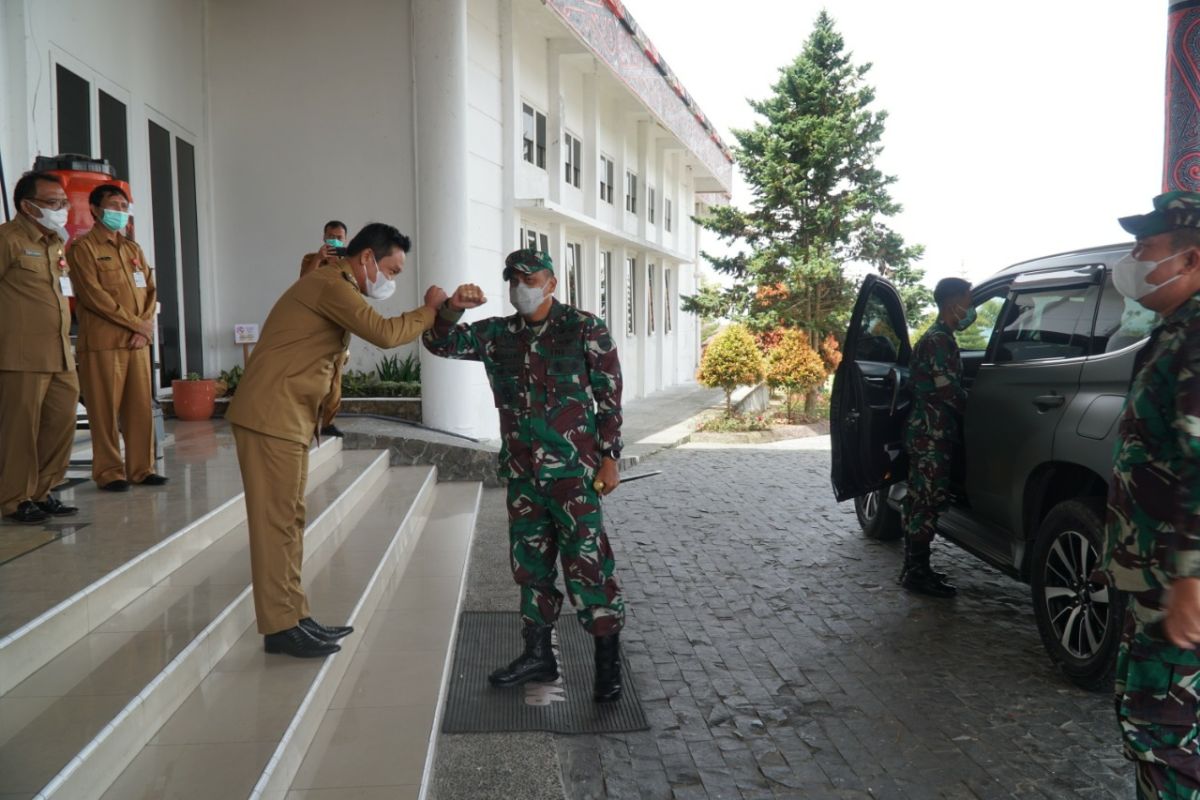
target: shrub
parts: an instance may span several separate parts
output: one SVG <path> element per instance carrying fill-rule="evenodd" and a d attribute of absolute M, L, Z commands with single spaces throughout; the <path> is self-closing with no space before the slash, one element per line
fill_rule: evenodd
<path fill-rule="evenodd" d="M 734 432 L 753 432 L 770 430 L 770 422 L 761 415 L 734 414 L 730 416 L 719 416 L 706 420 L 696 427 L 698 431 L 719 433 Z"/>
<path fill-rule="evenodd" d="M 799 398 L 821 385 L 827 376 L 826 363 L 817 352 L 813 350 L 805 333 L 796 329 L 785 329 L 776 346 L 769 354 L 766 375 L 769 386 L 784 391 L 786 415 L 789 423 L 793 421 L 793 411 Z"/>
<path fill-rule="evenodd" d="M 726 417 L 733 416 L 732 393 L 738 386 L 755 384 L 763 378 L 763 358 L 753 337 L 744 325 L 731 325 L 715 335 L 706 348 L 698 376 L 699 382 L 707 387 L 724 389 L 726 396 Z"/>
<path fill-rule="evenodd" d="M 391 382 L 420 382 L 420 363 L 416 353 L 410 353 L 402 362 L 397 355 L 385 356 L 376 367 L 375 372 L 380 381 Z"/>
<path fill-rule="evenodd" d="M 383 397 L 388 398 L 415 398 L 421 396 L 421 388 L 419 382 L 409 381 L 403 381 L 381 380 L 376 372 L 367 372 L 350 370 L 343 373 L 342 380 L 342 396 L 349 398 L 362 398 L 366 397 L 375 398 Z"/>
<path fill-rule="evenodd" d="M 232 397 L 243 375 L 243 367 L 240 365 L 236 365 L 230 369 L 221 372 L 217 380 L 217 396 Z"/>

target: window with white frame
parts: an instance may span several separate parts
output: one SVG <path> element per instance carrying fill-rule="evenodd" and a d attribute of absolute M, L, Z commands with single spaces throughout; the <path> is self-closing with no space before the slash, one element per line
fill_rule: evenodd
<path fill-rule="evenodd" d="M 612 259 L 612 251 L 602 251 L 600 255 L 599 285 L 599 315 L 611 329 L 611 307 L 610 302 Z"/>
<path fill-rule="evenodd" d="M 655 265 L 651 264 L 647 266 L 647 273 L 648 279 L 647 284 L 648 288 L 647 293 L 647 333 L 652 335 L 655 331 L 655 308 L 654 304 L 655 288 L 655 277 L 656 269 Z"/>
<path fill-rule="evenodd" d="M 580 189 L 581 183 L 582 144 L 580 139 L 569 133 L 564 133 L 565 182 Z"/>
<path fill-rule="evenodd" d="M 636 310 L 636 259 L 631 257 L 626 259 L 626 273 L 625 277 L 626 295 L 626 334 L 633 337 L 636 333 L 636 324 L 635 320 Z"/>
<path fill-rule="evenodd" d="M 668 268 L 664 268 L 664 333 L 670 334 L 672 330 L 672 320 L 674 303 L 672 293 L 672 270 Z"/>
<path fill-rule="evenodd" d="M 672 217 L 672 200 L 669 198 L 664 198 L 664 227 L 667 232 L 671 232 L 673 220 Z"/>
<path fill-rule="evenodd" d="M 582 266 L 582 245 L 578 243 L 567 243 L 567 267 L 566 271 L 567 285 L 567 304 L 577 308 L 581 308 Z"/>
<path fill-rule="evenodd" d="M 528 104 L 523 104 L 523 157 L 525 161 L 544 169 L 546 165 L 546 132 L 547 128 L 546 115 Z"/>
<path fill-rule="evenodd" d="M 540 232 L 528 227 L 523 227 L 520 232 L 520 240 L 524 248 L 538 250 L 549 253 L 548 234 Z"/>
<path fill-rule="evenodd" d="M 656 203 L 656 189 L 652 186 L 648 188 L 648 206 L 647 210 L 648 214 L 648 221 L 651 225 L 655 223 Z"/>
<path fill-rule="evenodd" d="M 599 177 L 600 181 L 599 190 L 601 200 L 611 205 L 614 201 L 614 192 L 615 170 L 613 159 L 601 154 Z"/>
<path fill-rule="evenodd" d="M 60 63 L 55 63 L 55 126 L 58 144 L 56 152 L 98 156 L 109 161 L 114 177 L 121 180 L 129 180 L 129 146 L 127 105 L 98 86 L 99 76 L 95 81 L 83 76 Z M 99 136 L 93 137 L 94 130 Z"/>
<path fill-rule="evenodd" d="M 631 171 L 626 171 L 625 210 L 631 213 L 637 213 L 637 174 Z"/>

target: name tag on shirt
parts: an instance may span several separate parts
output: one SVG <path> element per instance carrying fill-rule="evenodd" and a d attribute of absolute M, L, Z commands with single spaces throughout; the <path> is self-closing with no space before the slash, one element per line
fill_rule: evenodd
<path fill-rule="evenodd" d="M 26 249 L 24 251 L 24 255 L 34 257 L 44 256 L 45 254 L 43 251 Z"/>
<path fill-rule="evenodd" d="M 147 282 L 145 274 L 140 270 L 133 273 L 133 280 L 135 288 L 147 288 Z"/>
<path fill-rule="evenodd" d="M 59 277 L 61 293 L 65 297 L 73 297 L 73 288 L 69 277 L 65 275 Z"/>

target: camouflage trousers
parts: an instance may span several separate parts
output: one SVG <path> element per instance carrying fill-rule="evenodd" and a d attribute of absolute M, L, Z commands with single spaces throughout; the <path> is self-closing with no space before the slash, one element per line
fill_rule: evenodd
<path fill-rule="evenodd" d="M 1138 800 L 1200 800 L 1200 653 L 1176 647 L 1147 633 L 1147 626 L 1162 616 L 1163 610 L 1154 593 L 1130 596 L 1116 667 L 1115 704 L 1126 757 L 1136 763 Z"/>
<path fill-rule="evenodd" d="M 514 578 L 521 591 L 521 615 L 526 623 L 537 625 L 553 624 L 559 616 L 564 595 L 556 588 L 557 561 L 561 558 L 567 593 L 585 629 L 595 636 L 605 636 L 620 631 L 624 621 L 624 601 L 614 574 L 614 558 L 604 527 L 599 495 L 592 486 L 590 476 L 541 481 L 521 478 L 510 479 L 507 492 L 511 564 Z"/>
<path fill-rule="evenodd" d="M 904 526 L 906 538 L 910 543 L 929 544 L 935 538 L 937 517 L 950 507 L 954 451 L 954 442 L 918 434 L 908 442 L 906 447 L 909 457 L 907 492 L 902 504 Z"/>

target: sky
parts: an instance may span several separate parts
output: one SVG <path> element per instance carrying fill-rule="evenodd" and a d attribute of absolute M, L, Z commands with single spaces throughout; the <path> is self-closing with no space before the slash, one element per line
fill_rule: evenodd
<path fill-rule="evenodd" d="M 1128 240 L 1115 218 L 1147 211 L 1162 182 L 1167 4 L 1166 0 L 1010 0 L 989 4 L 957 0 L 737 0 L 625 0 L 625 5 L 731 147 L 732 129 L 750 127 L 757 117 L 745 100 L 768 97 L 780 69 L 799 55 L 822 7 L 831 14 L 856 64 L 873 64 L 865 79 L 877 89 L 876 109 L 889 112 L 878 167 L 897 178 L 891 193 L 904 208 L 891 224 L 910 243 L 924 245 L 927 284 L 951 275 L 980 280 L 1012 263 L 1062 251 Z M 750 196 L 738 174 L 733 202 L 745 206 Z M 710 238 L 701 247 L 719 248 Z"/>

